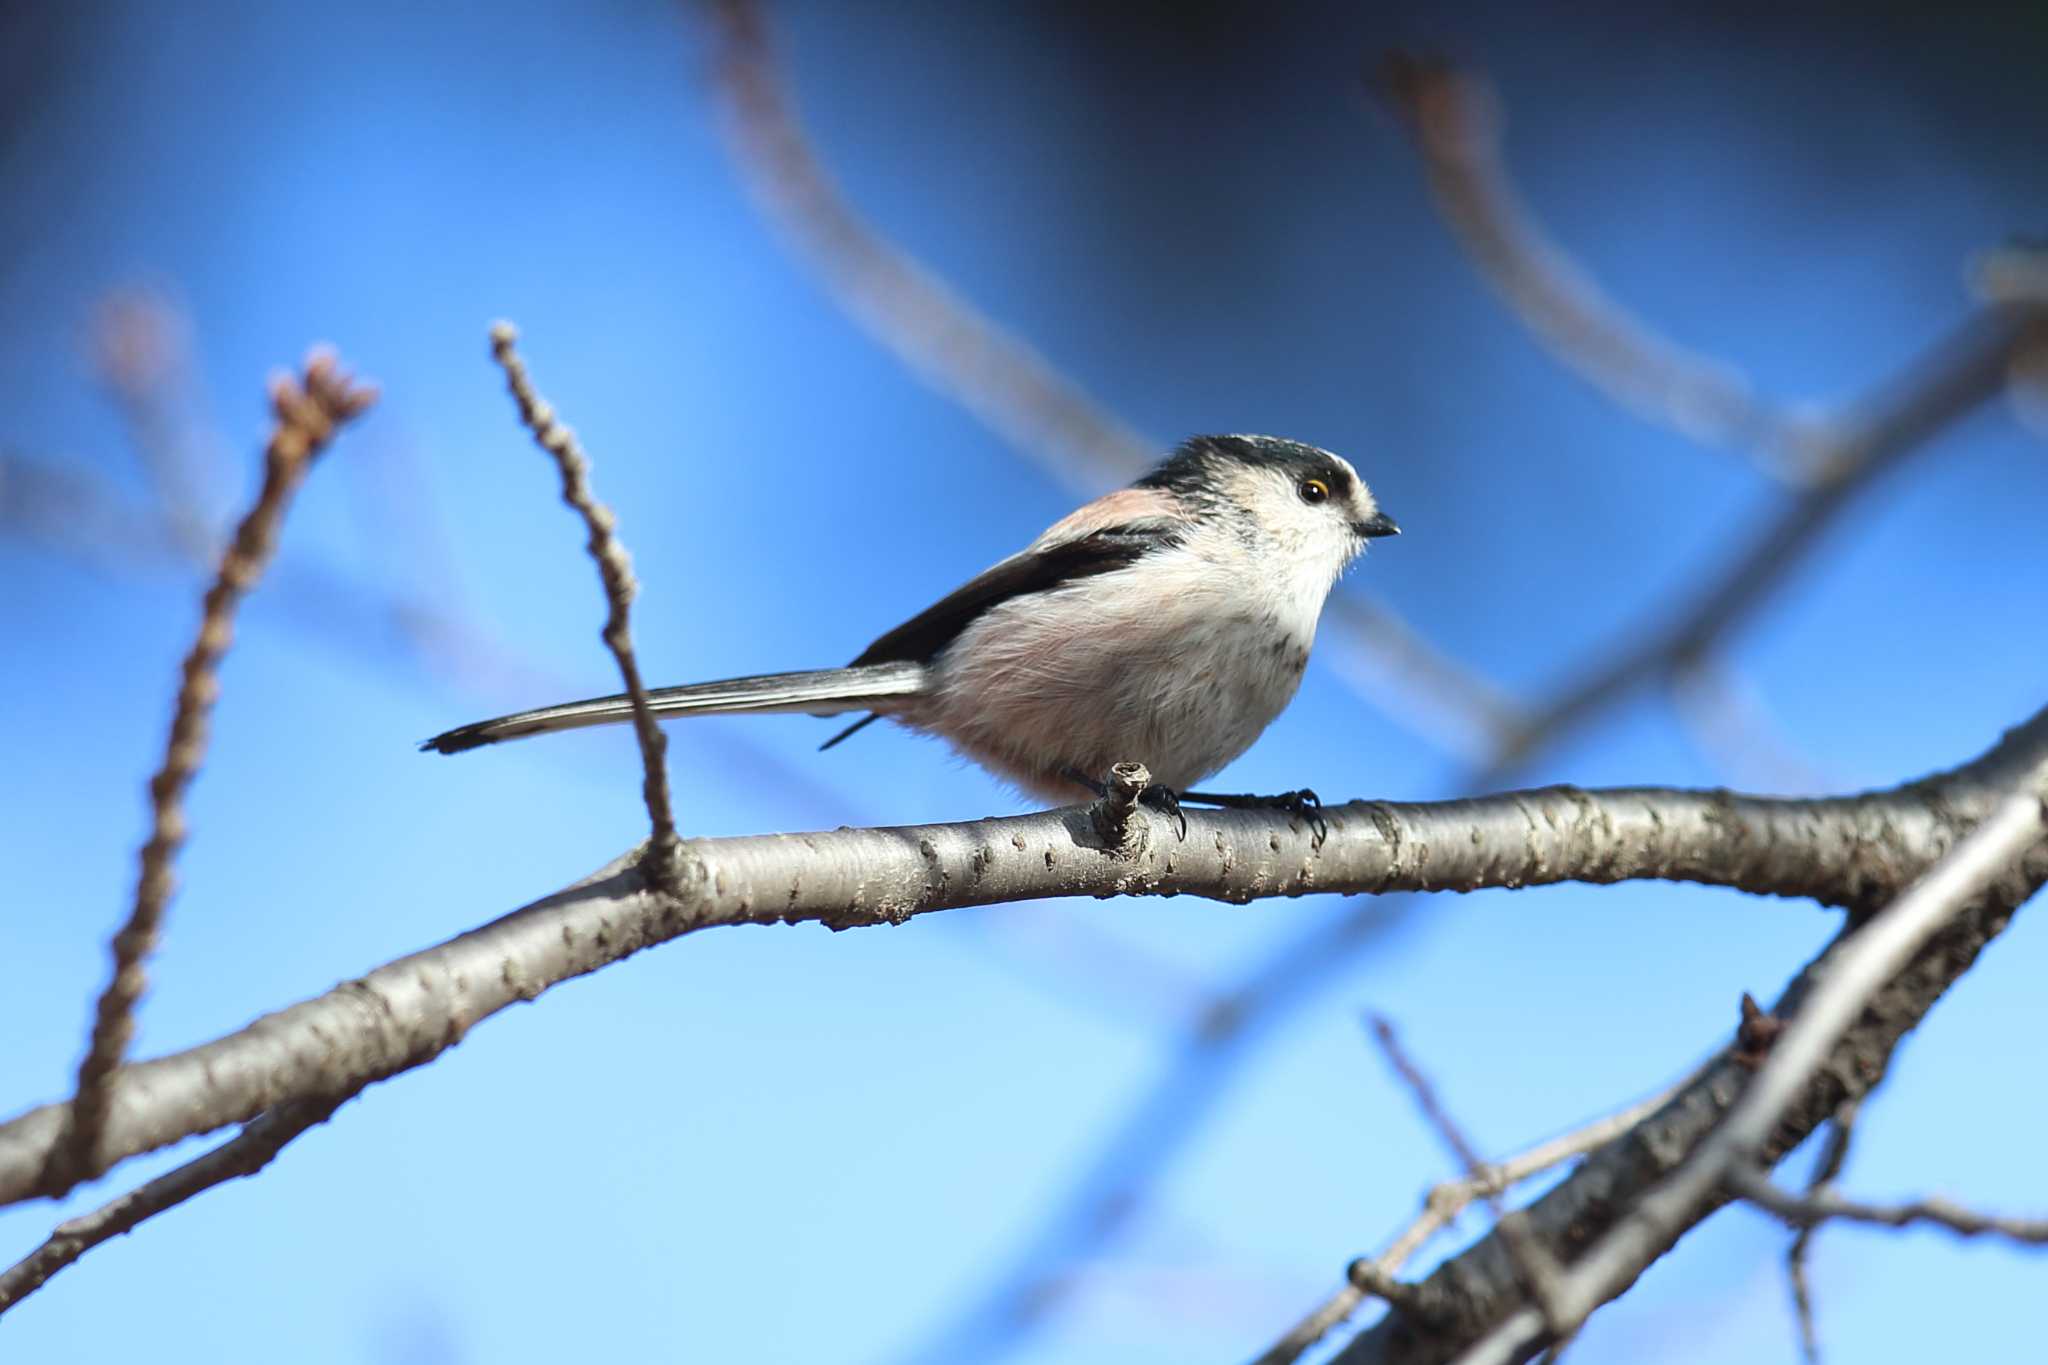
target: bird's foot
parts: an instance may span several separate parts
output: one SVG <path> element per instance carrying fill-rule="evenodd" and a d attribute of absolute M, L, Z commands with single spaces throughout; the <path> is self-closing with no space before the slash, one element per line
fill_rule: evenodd
<path fill-rule="evenodd" d="M 1185 841 L 1188 822 L 1181 808 L 1182 795 L 1164 784 L 1152 783 L 1143 788 L 1136 798 L 1138 802 L 1176 821 L 1178 837 Z M 1063 776 L 1099 798 L 1107 796 L 1109 791 L 1106 784 L 1085 774 L 1077 768 L 1069 767 L 1063 770 Z"/>
<path fill-rule="evenodd" d="M 1218 794 L 1187 791 L 1178 794 L 1183 801 L 1229 809 L 1276 809 L 1307 822 L 1313 833 L 1313 846 L 1320 847 L 1327 837 L 1328 826 L 1321 813 L 1322 801 L 1313 789 L 1301 789 L 1274 795 Z"/>
<path fill-rule="evenodd" d="M 1139 795 L 1138 800 L 1143 804 L 1165 815 L 1176 822 L 1178 839 L 1185 841 L 1187 830 L 1187 820 L 1182 808 L 1182 795 L 1163 784 L 1154 783 L 1145 788 Z"/>

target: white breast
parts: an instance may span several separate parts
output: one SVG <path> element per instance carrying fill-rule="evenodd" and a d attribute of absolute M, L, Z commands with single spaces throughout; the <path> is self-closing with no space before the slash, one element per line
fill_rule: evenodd
<path fill-rule="evenodd" d="M 1290 581 L 1293 576 L 1256 574 L 1246 557 L 1211 543 L 1207 555 L 1185 547 L 1153 553 L 1142 564 L 1003 603 L 977 619 L 939 659 L 930 703 L 902 719 L 947 737 L 962 753 L 1048 800 L 1072 800 L 1080 790 L 1063 775 L 1071 767 L 1099 781 L 1112 763 L 1130 760 L 1144 763 L 1158 782 L 1179 790 L 1193 786 L 1243 752 L 1290 701 L 1299 684 L 1328 582 L 1326 573 L 1318 587 Z"/>

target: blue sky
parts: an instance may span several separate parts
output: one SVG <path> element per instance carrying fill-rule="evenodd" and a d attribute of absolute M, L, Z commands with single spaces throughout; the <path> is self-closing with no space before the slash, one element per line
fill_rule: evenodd
<path fill-rule="evenodd" d="M 717 133 L 703 27 L 666 4 L 411 6 L 371 0 L 338 13 L 278 4 L 79 6 L 21 18 L 0 156 L 0 447 L 141 494 L 146 481 L 89 362 L 89 320 L 111 289 L 156 287 L 190 316 L 196 414 L 221 436 L 208 505 L 237 509 L 254 480 L 264 374 L 326 339 L 385 394 L 314 473 L 289 524 L 277 577 L 244 614 L 137 1051 L 185 1047 L 575 880 L 641 836 L 636 756 L 625 732 L 579 733 L 443 761 L 414 753 L 416 739 L 494 711 L 613 689 L 594 572 L 488 361 L 487 324 L 515 319 L 538 384 L 582 435 L 645 585 L 636 632 L 649 676 L 671 681 L 836 663 L 1072 506 L 1064 488 L 876 347 L 781 246 L 741 190 Z M 1856 395 L 1966 315 L 1971 254 L 2041 225 L 2042 32 L 1980 18 L 1543 16 L 1471 4 L 1371 14 L 1309 7 L 1272 24 L 1225 6 L 1092 17 L 1078 7 L 782 6 L 773 15 L 820 151 L 870 218 L 1162 446 L 1192 431 L 1272 430 L 1346 453 L 1405 527 L 1354 574 L 1454 657 L 1534 698 L 1733 556 L 1783 495 L 1748 463 L 1643 424 L 1566 374 L 1500 309 L 1435 218 L 1402 135 L 1355 88 L 1360 58 L 1400 43 L 1452 51 L 1494 74 L 1509 112 L 1509 155 L 1536 210 L 1622 300 L 1787 401 Z M 439 1064 L 372 1089 L 257 1180 L 214 1192 L 83 1261 L 0 1325 L 20 1359 L 498 1362 L 600 1357 L 899 1360 L 997 1275 L 1172 1058 L 1184 1010 L 1346 906 L 1323 898 L 1252 905 L 1089 901 L 946 913 L 892 931 L 748 930 L 694 936 L 495 1018 Z M 1770 995 L 1836 926 L 1812 906 L 1650 884 L 1429 899 L 1253 1038 L 1118 1240 L 1070 1270 L 1075 1293 L 1023 1360 L 1244 1359 L 1396 1230 L 1449 1163 L 1359 1028 L 1364 1009 L 1390 1014 L 1477 1142 L 1504 1153 L 1665 1083 L 1728 1032 L 1740 991 Z M 1888 783 L 1966 758 L 2043 702 L 2043 446 L 1999 403 L 1879 483 L 1735 642 L 1732 657 L 1804 759 L 1841 789 Z M 0 808 L 0 1105 L 25 1108 L 67 1088 L 132 868 L 196 584 L 5 535 Z M 2019 1085 L 2042 1025 L 2042 930 L 2027 913 L 1906 1047 L 1864 1122 L 1849 1187 L 2038 1210 L 2043 1094 Z M 822 756 L 823 722 L 765 717 L 671 727 L 678 820 L 695 835 L 978 817 L 1017 801 L 933 744 L 879 726 Z M 1822 1330 L 1841 1360 L 1997 1357 L 2031 1336 L 2032 1261 L 1999 1248 L 1832 1229 L 1815 1252 Z M 1738 1211 L 1697 1232 L 1573 1349 L 1585 1361 L 1793 1359 L 1778 1229 Z M 1351 692 L 1320 658 L 1294 707 L 1218 785 L 1411 800 L 1453 791 L 1461 765 Z M 1537 781 L 1740 783 L 1646 697 L 1543 758 Z M 391 593 L 433 603 L 495 643 L 488 667 L 427 664 L 365 606 Z M 66 1204 L 0 1212 L 0 1258 L 197 1146 L 129 1167 Z"/>

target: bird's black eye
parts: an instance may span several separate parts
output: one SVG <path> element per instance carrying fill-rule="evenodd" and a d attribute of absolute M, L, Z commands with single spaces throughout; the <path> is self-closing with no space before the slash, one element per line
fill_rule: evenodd
<path fill-rule="evenodd" d="M 1310 478 L 1302 481 L 1298 486 L 1298 494 L 1304 502 L 1313 505 L 1324 503 L 1331 496 L 1328 484 L 1320 479 Z"/>

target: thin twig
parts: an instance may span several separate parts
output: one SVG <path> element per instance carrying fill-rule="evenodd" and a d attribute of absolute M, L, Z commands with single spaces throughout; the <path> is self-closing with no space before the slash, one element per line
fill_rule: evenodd
<path fill-rule="evenodd" d="M 1478 1189 L 1494 1215 L 1496 1227 L 1526 1291 L 1545 1311 L 1547 1323 L 1558 1321 L 1551 1307 L 1562 1268 L 1556 1257 L 1529 1235 L 1522 1221 L 1504 1212 L 1500 1190 L 1491 1186 L 1487 1165 L 1437 1096 L 1434 1085 L 1402 1047 L 1391 1021 L 1381 1014 L 1368 1019 L 1373 1036 L 1394 1070 L 1409 1090 L 1423 1116 L 1467 1172 L 1467 1177 Z"/>
<path fill-rule="evenodd" d="M 652 713 L 633 649 L 629 625 L 630 606 L 637 590 L 629 555 L 613 533 L 617 518 L 594 497 L 589 481 L 589 463 L 571 429 L 559 421 L 552 407 L 533 390 L 524 363 L 515 350 L 517 331 L 511 323 L 500 321 L 491 328 L 492 353 L 504 372 L 522 418 L 537 442 L 558 464 L 564 502 L 580 514 L 589 532 L 588 550 L 597 565 L 608 601 L 608 615 L 601 635 L 617 663 L 632 704 L 635 731 L 643 763 L 643 794 L 653 830 L 649 850 L 657 868 L 671 869 L 678 841 L 665 767 L 666 737 Z"/>
<path fill-rule="evenodd" d="M 758 4 L 751 0 L 709 0 L 719 41 L 716 74 L 731 157 L 765 216 L 813 267 L 846 311 L 915 374 L 963 407 L 1017 451 L 1087 496 L 1138 477 L 1158 459 L 1160 446 L 1116 417 L 1025 342 L 1008 332 L 864 219 L 824 167 L 797 110 Z M 1486 751 L 1523 718 L 1501 689 L 1427 644 L 1384 603 L 1366 601 L 1354 586 L 1336 595 L 1325 618 L 1324 636 L 1366 665 L 1341 675 L 1369 703 L 1433 741 L 1467 754 Z"/>
<path fill-rule="evenodd" d="M 1485 279 L 1560 361 L 1622 406 L 1697 440 L 1750 448 L 1768 472 L 1791 483 L 1805 481 L 1803 441 L 1794 422 L 1756 398 L 1751 387 L 1732 366 L 1678 345 L 1623 308 L 1539 226 L 1513 185 L 1501 157 L 1501 107 L 1485 78 L 1438 61 L 1397 53 L 1385 58 L 1371 84 L 1394 108 L 1415 142 L 1435 204 Z"/>
<path fill-rule="evenodd" d="M 1803 1357 L 1809 1365 L 1820 1365 L 1820 1349 L 1810 1284 L 1807 1271 L 1810 1248 L 1817 1224 L 1809 1224 L 1799 1227 L 1787 1251 L 1786 1274 L 1795 1312 Z M 1827 1141 L 1807 1185 L 1807 1193 L 1810 1197 L 1828 1190 L 1842 1169 L 1850 1149 L 1862 1100 L 1853 1098 L 1839 1108 L 1830 1120 Z"/>
<path fill-rule="evenodd" d="M 1431 1127 L 1466 1171 L 1468 1178 L 1477 1181 L 1485 1167 L 1484 1161 L 1438 1098 L 1433 1085 L 1402 1047 L 1392 1023 L 1385 1015 L 1373 1014 L 1366 1020 L 1377 1044 Z M 1489 1190 L 1483 1196 L 1490 1201 L 1498 1197 L 1498 1191 Z"/>
<path fill-rule="evenodd" d="M 356 1090 L 336 1098 L 291 1101 L 250 1121 L 235 1138 L 85 1215 L 62 1222 L 37 1250 L 0 1274 L 0 1314 L 7 1311 L 96 1246 L 127 1233 L 146 1220 L 229 1180 L 252 1175 L 263 1169 L 289 1143 L 309 1129 L 326 1121 Z"/>
<path fill-rule="evenodd" d="M 1464 1177 L 1437 1184 L 1426 1193 L 1419 1214 L 1379 1256 L 1352 1262 L 1346 1284 L 1305 1317 L 1255 1361 L 1254 1365 L 1292 1365 L 1371 1295 L 1411 1312 L 1420 1311 L 1411 1285 L 1393 1278 L 1405 1263 L 1476 1200 L 1505 1193 L 1518 1184 L 1583 1155 L 1624 1134 L 1661 1107 L 1677 1092 L 1675 1087 L 1495 1163 L 1488 1163 Z"/>
<path fill-rule="evenodd" d="M 208 739 L 208 721 L 219 690 L 217 669 L 232 641 L 234 613 L 270 561 L 283 517 L 311 462 L 340 426 L 366 410 L 376 398 L 373 388 L 357 386 L 325 351 L 316 351 L 305 365 L 302 381 L 279 375 L 270 388 L 276 422 L 266 449 L 264 480 L 256 502 L 239 524 L 204 600 L 198 635 L 183 663 L 175 713 L 161 767 L 149 785 L 153 817 L 152 834 L 142 849 L 135 901 L 128 920 L 111 942 L 115 970 L 99 1000 L 90 1045 L 80 1067 L 66 1140 L 55 1149 L 45 1185 L 54 1195 L 100 1173 L 99 1142 L 111 1102 L 110 1079 L 124 1057 L 133 1029 L 133 1010 L 146 986 L 144 962 L 155 946 L 173 886 L 172 865 L 186 837 L 182 796 L 203 762 Z"/>
<path fill-rule="evenodd" d="M 1801 1196 L 1779 1188 L 1759 1169 L 1753 1166 L 1731 1170 L 1727 1184 L 1739 1196 L 1797 1228 L 1810 1229 L 1828 1221 L 1844 1221 L 1893 1228 L 1925 1223 L 1937 1226 L 1966 1238 L 1991 1236 L 2030 1246 L 2048 1246 L 2048 1217 L 2020 1217 L 1981 1213 L 1940 1197 L 1925 1197 L 1897 1204 L 1881 1205 L 1850 1199 L 1828 1189 L 1818 1189 Z"/>
<path fill-rule="evenodd" d="M 1876 990 L 1892 979 L 1932 935 L 1989 887 L 2011 878 L 2017 863 L 2048 834 L 2048 737 L 2030 744 L 2031 761 L 2024 777 L 1989 816 L 1884 911 L 1836 947 L 1828 970 L 1772 1045 L 1770 1055 L 1725 1118 L 1673 1173 L 1642 1197 L 1631 1211 L 1572 1265 L 1552 1302 L 1559 1324 L 1532 1304 L 1516 1312 L 1458 1358 L 1465 1365 L 1507 1365 L 1561 1326 L 1568 1330 L 1624 1288 L 1708 1208 L 1731 1172 L 1755 1162 L 1782 1114 Z"/>

